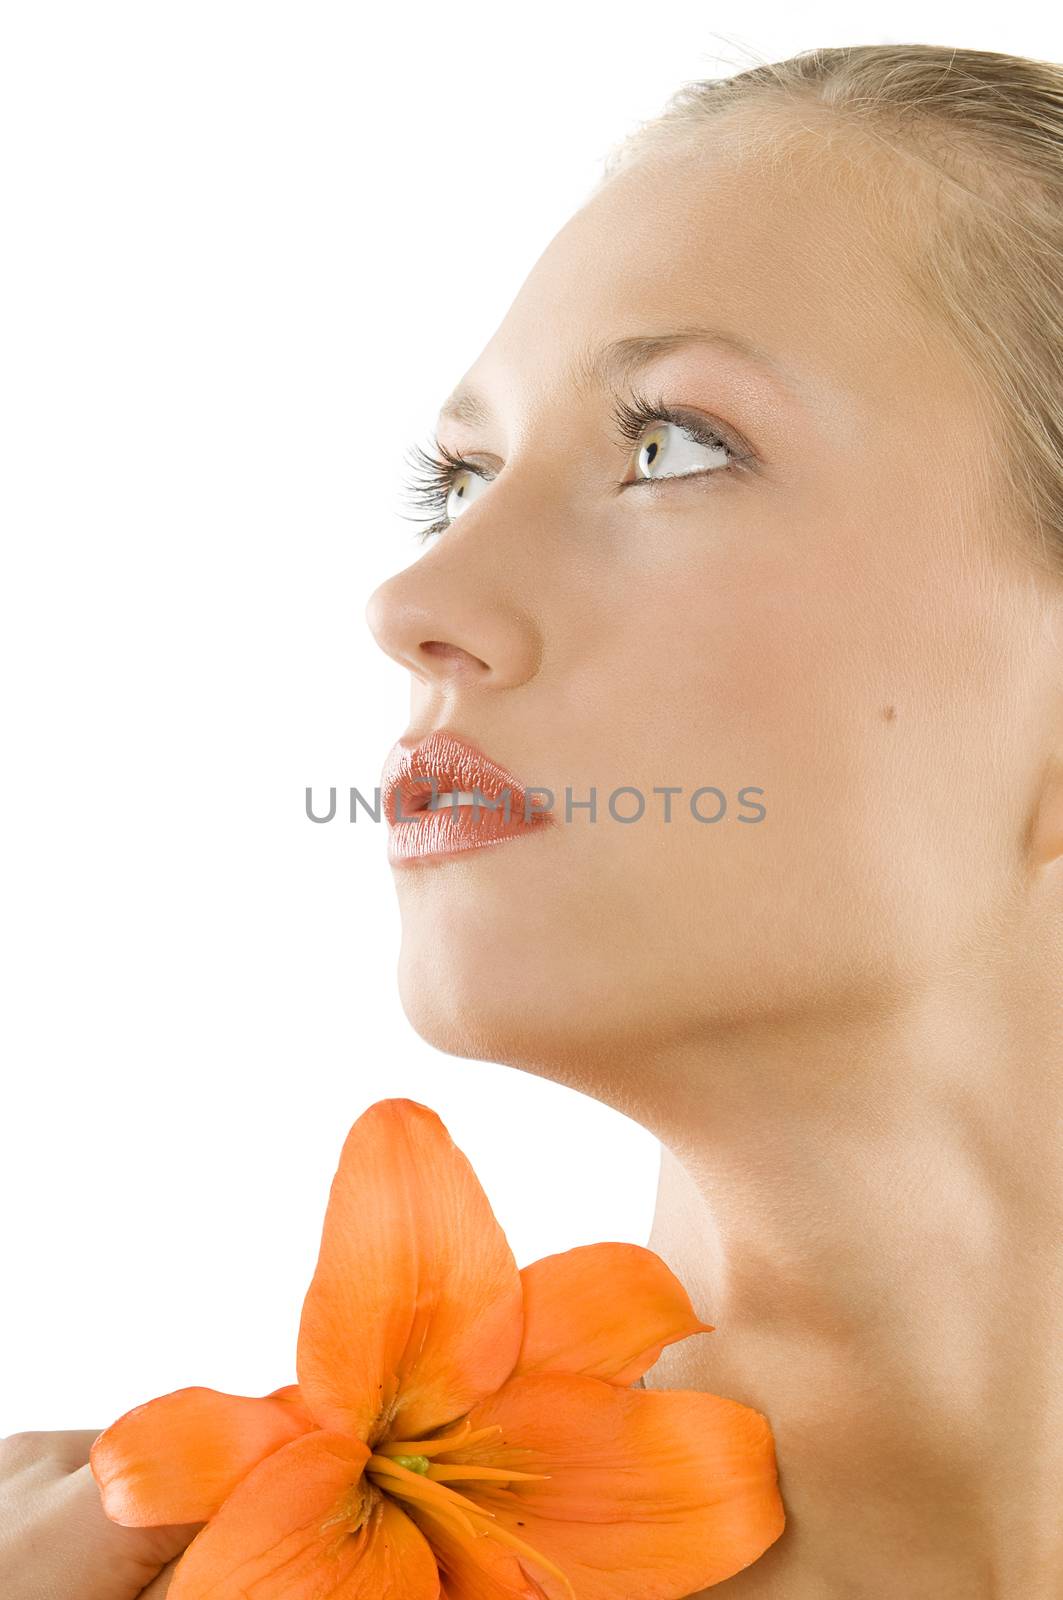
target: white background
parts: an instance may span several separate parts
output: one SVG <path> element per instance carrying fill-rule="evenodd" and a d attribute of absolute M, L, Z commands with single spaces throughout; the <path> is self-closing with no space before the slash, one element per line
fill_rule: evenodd
<path fill-rule="evenodd" d="M 520 1262 L 591 1239 L 647 1240 L 659 1154 L 648 1132 L 597 1102 L 502 1066 L 450 1059 L 421 1042 L 402 1016 L 394 983 L 399 928 L 382 827 L 344 822 L 341 797 L 352 784 L 371 794 L 387 749 L 408 724 L 406 677 L 374 647 L 362 614 L 372 588 L 421 552 L 400 512 L 402 452 L 427 438 L 440 402 L 490 337 L 535 258 L 593 185 L 606 150 L 688 78 L 716 76 L 813 46 L 913 40 L 1063 58 L 1063 26 L 1027 6 L 760 4 L 477 4 L 385 7 L 267 0 L 9 1 L 0 14 L 0 526 L 2 1029 L 0 1429 L 101 1427 L 139 1400 L 193 1382 L 254 1394 L 293 1380 L 295 1333 L 335 1162 L 348 1126 L 374 1099 L 405 1094 L 435 1107 L 478 1171 Z M 338 820 L 314 827 L 303 813 L 305 786 L 341 790 Z"/>

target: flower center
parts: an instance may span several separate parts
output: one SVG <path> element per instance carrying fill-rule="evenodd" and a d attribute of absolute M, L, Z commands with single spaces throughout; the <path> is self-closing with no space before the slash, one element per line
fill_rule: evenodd
<path fill-rule="evenodd" d="M 434 1438 L 383 1442 L 376 1446 L 365 1465 L 365 1474 L 379 1491 L 422 1510 L 435 1518 L 463 1543 L 485 1534 L 556 1576 L 569 1600 L 576 1600 L 575 1592 L 566 1574 L 555 1564 L 503 1525 L 493 1511 L 482 1507 L 460 1490 L 507 1486 L 517 1482 L 548 1478 L 550 1474 L 522 1471 L 509 1467 L 481 1465 L 473 1461 L 448 1461 L 435 1459 L 489 1441 L 496 1442 L 503 1431 L 497 1424 L 472 1431 L 467 1417 L 455 1431 Z"/>

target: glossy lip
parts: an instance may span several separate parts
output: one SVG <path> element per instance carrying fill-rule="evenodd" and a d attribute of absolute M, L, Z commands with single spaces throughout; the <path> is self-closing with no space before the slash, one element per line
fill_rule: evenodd
<path fill-rule="evenodd" d="M 381 796 L 389 830 L 388 857 L 392 865 L 441 859 L 539 832 L 556 821 L 548 811 L 535 811 L 536 799 L 528 806 L 524 785 L 513 775 L 464 738 L 440 728 L 412 745 L 400 740 L 389 753 L 382 773 Z M 437 809 L 428 809 L 434 793 L 440 795 L 455 791 L 478 791 L 485 798 L 483 807 L 454 806 L 448 801 Z M 507 791 L 509 795 L 508 820 L 504 803 Z"/>

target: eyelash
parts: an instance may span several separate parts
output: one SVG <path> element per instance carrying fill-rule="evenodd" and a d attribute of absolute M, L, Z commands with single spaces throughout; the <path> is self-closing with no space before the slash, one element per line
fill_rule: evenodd
<path fill-rule="evenodd" d="M 710 448 L 723 447 L 731 459 L 726 467 L 684 476 L 713 477 L 746 467 L 756 458 L 736 439 L 710 426 L 689 409 L 672 407 L 662 397 L 652 402 L 640 393 L 633 393 L 629 402 L 619 398 L 615 399 L 613 415 L 616 431 L 621 439 L 635 444 L 651 423 L 670 422 L 697 442 Z M 408 503 L 420 507 L 422 514 L 403 519 L 422 522 L 433 519 L 414 536 L 422 543 L 447 529 L 452 521 L 445 516 L 446 502 L 456 477 L 461 471 L 486 476 L 472 463 L 434 440 L 434 452 L 415 444 L 408 455 L 406 484 Z M 659 483 L 669 481 L 666 475 L 663 479 L 636 479 L 638 483 Z"/>

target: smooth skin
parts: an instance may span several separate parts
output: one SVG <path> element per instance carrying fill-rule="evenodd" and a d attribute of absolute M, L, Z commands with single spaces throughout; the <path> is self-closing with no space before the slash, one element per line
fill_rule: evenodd
<path fill-rule="evenodd" d="M 880 151 L 825 139 L 810 110 L 785 159 L 770 159 L 739 117 L 613 177 L 555 236 L 467 377 L 492 407 L 486 421 L 441 421 L 439 437 L 490 475 L 445 533 L 371 598 L 368 617 L 382 647 L 412 674 L 411 738 L 445 725 L 533 784 L 600 804 L 535 837 L 395 871 L 402 915 L 401 996 L 414 1027 L 445 1052 L 513 1064 L 595 1096 L 644 1124 L 663 1144 L 652 1246 L 675 1269 L 714 1331 L 665 1350 L 645 1382 L 724 1394 L 760 1409 L 773 1423 L 788 1527 L 761 1559 L 712 1592 L 751 1600 L 1054 1600 L 1063 1592 L 1063 1420 L 1060 1119 L 1063 1081 L 1063 581 L 1036 571 L 998 493 L 999 431 L 952 342 L 912 295 L 895 257 L 909 240 L 884 223 L 884 187 L 898 175 Z M 62 1466 L 0 1467 L 6 1511 L 0 1567 L 14 1600 L 126 1600 L 149 1546 L 99 1525 L 85 1469 L 69 1451 Z M 790 372 L 786 384 L 709 345 L 677 348 L 640 376 L 640 388 L 740 433 L 759 461 L 748 475 L 699 474 L 663 484 L 636 483 L 635 447 L 615 434 L 610 395 L 579 360 L 602 341 L 698 325 L 751 339 Z M 610 819 L 607 798 L 621 784 L 642 790 L 648 810 L 634 825 Z M 704 785 L 720 787 L 730 808 L 718 825 L 697 822 L 686 801 Z M 764 822 L 738 822 L 742 787 L 763 788 Z M 680 787 L 669 824 L 654 786 Z"/>
<path fill-rule="evenodd" d="M 0 1593 L 4 1600 L 160 1600 L 167 1594 L 178 1556 L 198 1531 L 198 1525 L 133 1530 L 120 1527 L 106 1519 L 88 1464 L 89 1452 L 96 1434 L 89 1430 L 22 1433 L 0 1440 Z"/>
<path fill-rule="evenodd" d="M 411 673 L 410 740 L 445 725 L 530 783 L 599 797 L 599 813 L 498 847 L 394 869 L 404 928 L 399 979 L 406 1013 L 423 1038 L 452 1054 L 508 1063 L 589 1093 L 651 1129 L 664 1147 L 651 1245 L 674 1268 L 715 1330 L 665 1350 L 646 1384 L 720 1392 L 764 1411 L 774 1428 L 788 1527 L 773 1547 L 720 1591 L 748 1600 L 1049 1600 L 1063 1594 L 1063 1226 L 1063 579 L 1034 565 L 1033 539 L 1004 508 L 1000 430 L 949 332 L 913 294 L 899 252 L 919 241 L 890 225 L 889 187 L 923 182 L 872 144 L 834 138 L 812 110 L 774 160 L 738 113 L 614 176 L 560 229 L 466 377 L 491 410 L 482 421 L 440 419 L 439 439 L 487 474 L 447 529 L 371 597 L 368 617 L 380 645 Z M 709 346 L 676 348 L 641 374 L 638 387 L 735 429 L 758 456 L 757 472 L 637 483 L 636 446 L 615 436 L 610 390 L 591 381 L 584 355 L 602 341 L 708 324 L 753 342 L 789 372 L 787 383 Z M 610 820 L 605 800 L 618 785 L 682 787 L 670 824 L 656 807 L 628 826 Z M 719 786 L 731 807 L 718 825 L 693 820 L 685 799 L 701 785 Z M 737 821 L 739 789 L 764 789 L 764 822 Z"/>

